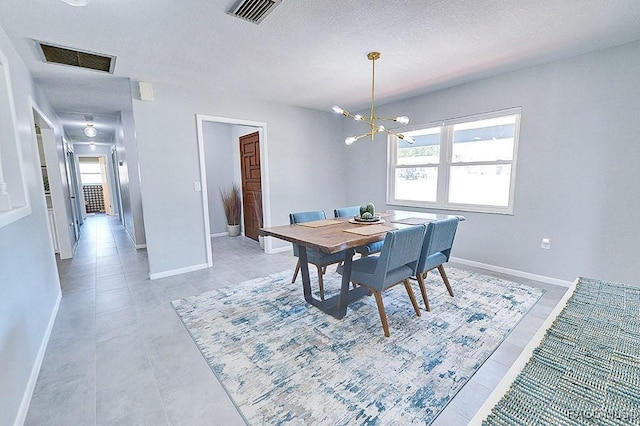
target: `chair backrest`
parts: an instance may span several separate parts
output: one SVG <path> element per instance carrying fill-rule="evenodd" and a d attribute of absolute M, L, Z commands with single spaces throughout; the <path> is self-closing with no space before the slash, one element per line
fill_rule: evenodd
<path fill-rule="evenodd" d="M 289 214 L 290 224 L 304 223 L 313 221 L 326 219 L 326 215 L 323 209 L 318 211 L 312 211 L 292 213 Z M 298 245 L 294 243 L 293 246 L 293 253 L 296 258 L 299 254 L 299 250 Z"/>
<path fill-rule="evenodd" d="M 393 271 L 403 266 L 407 266 L 410 270 L 407 276 L 399 279 L 407 278 L 410 276 L 415 275 L 421 247 L 426 229 L 425 225 L 418 225 L 399 229 L 389 232 L 385 237 L 384 243 L 374 274 L 374 279 L 375 283 L 372 283 L 375 289 L 382 290 L 388 285 L 395 284 L 395 282 L 387 282 L 387 276 L 390 271 Z"/>
<path fill-rule="evenodd" d="M 430 222 L 427 227 L 417 267 L 417 271 L 422 273 L 430 269 L 443 263 L 448 262 L 453 244 L 459 220 L 458 218 L 451 218 Z"/>
<path fill-rule="evenodd" d="M 346 217 L 351 217 L 358 216 L 360 213 L 360 206 L 351 206 L 353 207 L 348 207 L 338 208 L 334 210 L 334 216 L 335 218 Z"/>
<path fill-rule="evenodd" d="M 290 224 L 302 223 L 326 219 L 326 215 L 323 209 L 318 211 L 312 211 L 292 213 L 289 214 Z"/>

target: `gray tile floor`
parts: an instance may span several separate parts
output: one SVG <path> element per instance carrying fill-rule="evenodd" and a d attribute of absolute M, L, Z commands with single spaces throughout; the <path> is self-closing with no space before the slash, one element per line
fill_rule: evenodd
<path fill-rule="evenodd" d="M 75 258 L 58 262 L 63 297 L 25 423 L 29 425 L 240 425 L 245 423 L 211 371 L 170 305 L 170 301 L 295 267 L 295 258 L 289 253 L 266 255 L 261 251 L 257 242 L 243 237 L 222 237 L 213 239 L 213 268 L 152 281 L 148 279 L 148 264 L 146 250 L 135 250 L 117 218 L 102 216 L 89 216 L 83 227 Z M 439 416 L 435 425 L 464 425 L 473 416 L 564 293 L 565 288 L 488 272 L 489 274 L 543 288 L 548 291 L 538 303 Z"/>

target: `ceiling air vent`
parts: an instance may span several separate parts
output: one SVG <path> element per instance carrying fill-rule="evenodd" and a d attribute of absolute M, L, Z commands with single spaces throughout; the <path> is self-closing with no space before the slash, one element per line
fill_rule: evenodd
<path fill-rule="evenodd" d="M 256 24 L 260 24 L 266 17 L 269 14 L 280 4 L 282 0 L 242 0 L 233 8 L 227 12 L 229 14 Z"/>
<path fill-rule="evenodd" d="M 113 73 L 115 62 L 115 57 L 76 50 L 53 45 L 40 42 L 36 42 L 39 46 L 42 52 L 45 62 L 60 64 L 110 73 Z"/>

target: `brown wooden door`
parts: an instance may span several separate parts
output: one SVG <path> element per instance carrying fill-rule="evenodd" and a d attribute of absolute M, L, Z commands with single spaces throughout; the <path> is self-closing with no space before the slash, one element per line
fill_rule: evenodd
<path fill-rule="evenodd" d="M 242 197 L 244 216 L 244 226 L 245 236 L 253 239 L 258 240 L 259 229 L 263 224 L 261 179 L 260 158 L 259 133 L 255 132 L 239 138 L 242 182 Z"/>

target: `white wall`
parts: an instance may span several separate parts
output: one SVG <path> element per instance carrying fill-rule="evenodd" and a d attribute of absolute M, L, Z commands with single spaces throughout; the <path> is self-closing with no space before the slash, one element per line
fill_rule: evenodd
<path fill-rule="evenodd" d="M 521 106 L 522 113 L 514 212 L 513 216 L 491 214 L 463 213 L 468 220 L 462 224 L 457 235 L 453 256 L 496 266 L 569 281 L 581 276 L 640 284 L 638 261 L 640 250 L 640 222 L 635 219 L 640 208 L 640 196 L 638 192 L 640 147 L 637 138 L 640 113 L 640 41 L 630 44 L 510 73 L 384 106 L 378 111 L 380 115 L 407 114 L 415 124 Z M 384 205 L 386 177 L 386 144 L 383 137 L 374 144 L 360 141 L 350 147 L 344 147 L 345 168 L 348 164 L 348 199 L 355 203 L 364 198 Z M 541 237 L 551 238 L 551 250 L 541 250 Z M 345 135 L 358 130 L 356 122 L 348 124 Z M 370 176 L 371 180 L 360 179 L 364 175 Z"/>
<path fill-rule="evenodd" d="M 135 138 L 135 125 L 133 117 L 133 112 L 130 110 L 121 111 L 120 121 L 120 125 L 117 130 L 115 139 L 117 156 L 122 165 L 118 166 L 123 212 L 124 227 L 133 242 L 137 248 L 142 248 L 146 246 L 146 241 L 142 208 L 142 203 L 138 165 L 138 161 L 137 146 Z"/>
<path fill-rule="evenodd" d="M 19 142 L 22 152 L 26 182 L 32 210 L 31 214 L 0 229 L 0 367 L 0 425 L 12 425 L 17 419 L 20 423 L 24 418 L 48 337 L 61 295 L 54 254 L 49 241 L 48 220 L 36 141 L 33 135 L 33 122 L 32 106 L 28 97 L 33 97 L 45 115 L 51 118 L 55 117 L 48 104 L 36 88 L 25 66 L 11 45 L 4 31 L 0 27 L 0 49 L 8 59 L 15 105 Z M 61 142 L 60 131 L 59 126 L 55 130 L 57 140 Z"/>
<path fill-rule="evenodd" d="M 220 196 L 220 188 L 227 188 L 235 181 L 233 148 L 231 136 L 232 125 L 223 123 L 203 122 L 203 137 L 207 178 L 207 183 L 210 231 L 212 235 L 227 233 L 226 219 Z"/>
<path fill-rule="evenodd" d="M 154 84 L 154 102 L 133 101 L 139 157 L 144 217 L 151 276 L 176 273 L 206 265 L 205 232 L 201 194 L 193 190 L 193 183 L 200 179 L 196 131 L 196 113 L 267 123 L 267 131 L 264 137 L 267 148 L 268 175 L 271 209 L 267 217 L 274 224 L 287 224 L 290 211 L 313 209 L 331 210 L 345 201 L 345 172 L 342 160 L 341 129 L 331 114 L 290 106 L 243 99 L 234 99 L 168 85 Z"/>

